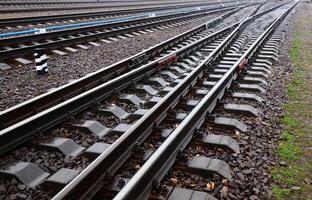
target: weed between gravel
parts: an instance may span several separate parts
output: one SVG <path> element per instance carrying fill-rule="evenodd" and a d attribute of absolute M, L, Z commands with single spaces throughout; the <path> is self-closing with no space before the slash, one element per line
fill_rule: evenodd
<path fill-rule="evenodd" d="M 312 82 L 311 78 L 312 70 L 312 28 L 311 13 L 312 5 L 305 4 L 308 8 L 301 8 L 301 12 L 305 13 L 297 18 L 294 27 L 294 31 L 291 42 L 290 57 L 294 67 L 291 77 L 291 79 L 287 85 L 286 90 L 288 99 L 288 103 L 284 104 L 285 114 L 281 119 L 284 131 L 281 135 L 281 139 L 277 151 L 280 159 L 281 166 L 272 169 L 271 174 L 275 184 L 271 187 L 276 200 L 286 199 L 312 200 L 312 108 Z"/>

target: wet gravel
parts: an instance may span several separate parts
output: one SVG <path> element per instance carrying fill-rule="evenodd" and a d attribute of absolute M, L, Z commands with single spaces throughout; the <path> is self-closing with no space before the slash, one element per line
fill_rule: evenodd
<path fill-rule="evenodd" d="M 220 190 L 225 190 L 228 184 L 228 182 L 226 179 L 222 179 L 219 177 L 205 177 L 198 175 L 195 174 L 184 169 L 177 169 L 169 172 L 166 176 L 163 182 L 166 185 L 176 187 L 186 188 L 194 190 L 206 192 L 212 194 L 212 195 L 220 193 Z"/>
<path fill-rule="evenodd" d="M 25 187 L 25 185 L 19 183 L 16 179 L 11 179 L 13 180 L 0 180 L 0 199 L 7 200 L 14 200 L 18 199 L 19 200 L 23 199 L 27 200 L 38 199 L 50 199 L 52 198 L 52 194 L 48 193 L 44 193 L 40 192 L 43 190 L 37 190 L 27 187 Z M 6 193 L 7 195 L 3 194 Z"/>
<path fill-rule="evenodd" d="M 90 163 L 89 159 L 85 157 L 79 156 L 77 158 L 65 157 L 62 153 L 48 151 L 39 148 L 31 144 L 24 147 L 13 152 L 15 153 L 5 155 L 0 158 L 2 161 L 7 159 L 7 165 L 12 164 L 19 161 L 28 162 L 32 162 L 43 170 L 51 175 L 57 171 L 62 168 L 66 168 L 78 170 L 80 171 L 88 166 Z M 0 191 L 2 187 L 2 190 L 0 194 L 0 199 L 2 200 L 10 199 L 8 200 L 17 199 L 51 199 L 53 194 L 56 192 L 48 190 L 47 188 L 43 190 L 42 185 L 38 186 L 34 189 L 27 186 L 23 184 L 19 181 L 14 178 L 10 180 L 6 180 L 0 179 Z"/>

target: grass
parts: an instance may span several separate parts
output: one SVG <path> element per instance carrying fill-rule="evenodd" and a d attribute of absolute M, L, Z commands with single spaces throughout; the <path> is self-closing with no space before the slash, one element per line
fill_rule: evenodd
<path fill-rule="evenodd" d="M 297 170 L 293 169 L 295 168 L 289 168 L 285 167 L 283 168 L 275 168 L 271 173 L 272 177 L 278 185 L 279 184 L 286 184 L 291 185 L 295 183 L 295 181 L 294 177 Z M 285 180 L 285 177 L 287 177 L 287 180 Z"/>
<path fill-rule="evenodd" d="M 312 82 L 311 78 L 312 70 L 312 24 L 310 15 L 297 18 L 292 36 L 290 56 L 294 69 L 291 75 L 291 79 L 286 86 L 286 90 L 288 101 L 287 103 L 283 105 L 285 112 L 284 116 L 280 120 L 284 130 L 281 135 L 277 151 L 280 161 L 286 163 L 286 166 L 275 167 L 275 168 L 271 170 L 271 175 L 274 182 L 272 186 L 272 192 L 276 200 L 288 200 L 292 199 L 301 200 L 312 200 L 312 150 L 308 149 L 312 147 Z"/>
<path fill-rule="evenodd" d="M 305 182 L 305 179 L 312 176 L 308 174 L 311 173 L 312 167 L 311 163 L 291 163 L 290 165 L 283 167 L 276 167 L 271 171 L 271 175 L 275 183 L 272 186 L 272 192 L 276 200 L 296 199 L 301 200 L 305 200 L 312 199 L 311 192 L 311 185 Z M 292 188 L 296 187 L 295 190 Z"/>
<path fill-rule="evenodd" d="M 291 128 L 295 128 L 299 126 L 300 122 L 297 120 L 288 116 L 283 116 L 281 119 L 281 123 L 286 126 Z"/>
<path fill-rule="evenodd" d="M 289 195 L 290 194 L 290 190 L 289 189 L 285 189 L 278 187 L 280 186 L 274 185 L 272 187 L 272 191 L 275 196 L 277 199 L 281 199 L 285 196 Z"/>
<path fill-rule="evenodd" d="M 283 160 L 297 160 L 299 158 L 298 156 L 300 152 L 300 150 L 297 146 L 292 143 L 291 143 L 285 142 L 287 143 L 280 143 L 278 149 L 278 153 L 279 157 Z"/>
<path fill-rule="evenodd" d="M 288 142 L 292 142 L 294 140 L 294 136 L 289 132 L 285 131 L 281 134 L 281 140 Z"/>

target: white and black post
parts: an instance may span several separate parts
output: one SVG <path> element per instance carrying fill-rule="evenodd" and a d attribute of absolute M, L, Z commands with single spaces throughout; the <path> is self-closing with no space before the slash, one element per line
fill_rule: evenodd
<path fill-rule="evenodd" d="M 37 48 L 35 49 L 34 50 L 34 54 L 36 66 L 36 71 L 38 75 L 42 75 L 47 73 L 48 72 L 47 63 L 47 58 L 46 53 L 44 48 Z"/>

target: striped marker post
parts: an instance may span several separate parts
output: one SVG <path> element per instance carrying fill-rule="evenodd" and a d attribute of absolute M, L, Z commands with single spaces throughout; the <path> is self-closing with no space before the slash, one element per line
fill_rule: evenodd
<path fill-rule="evenodd" d="M 45 49 L 41 48 L 38 48 L 34 49 L 34 54 L 36 66 L 36 71 L 38 75 L 42 75 L 47 73 L 48 72 L 47 65 L 47 58 L 46 54 Z M 38 30 L 37 28 L 35 34 L 39 34 L 46 33 L 46 28 L 39 28 Z"/>
<path fill-rule="evenodd" d="M 48 72 L 47 63 L 47 58 L 46 54 L 45 49 L 41 48 L 37 48 L 33 50 L 35 51 L 34 52 L 36 67 L 36 71 L 38 75 L 42 75 L 47 73 Z"/>

